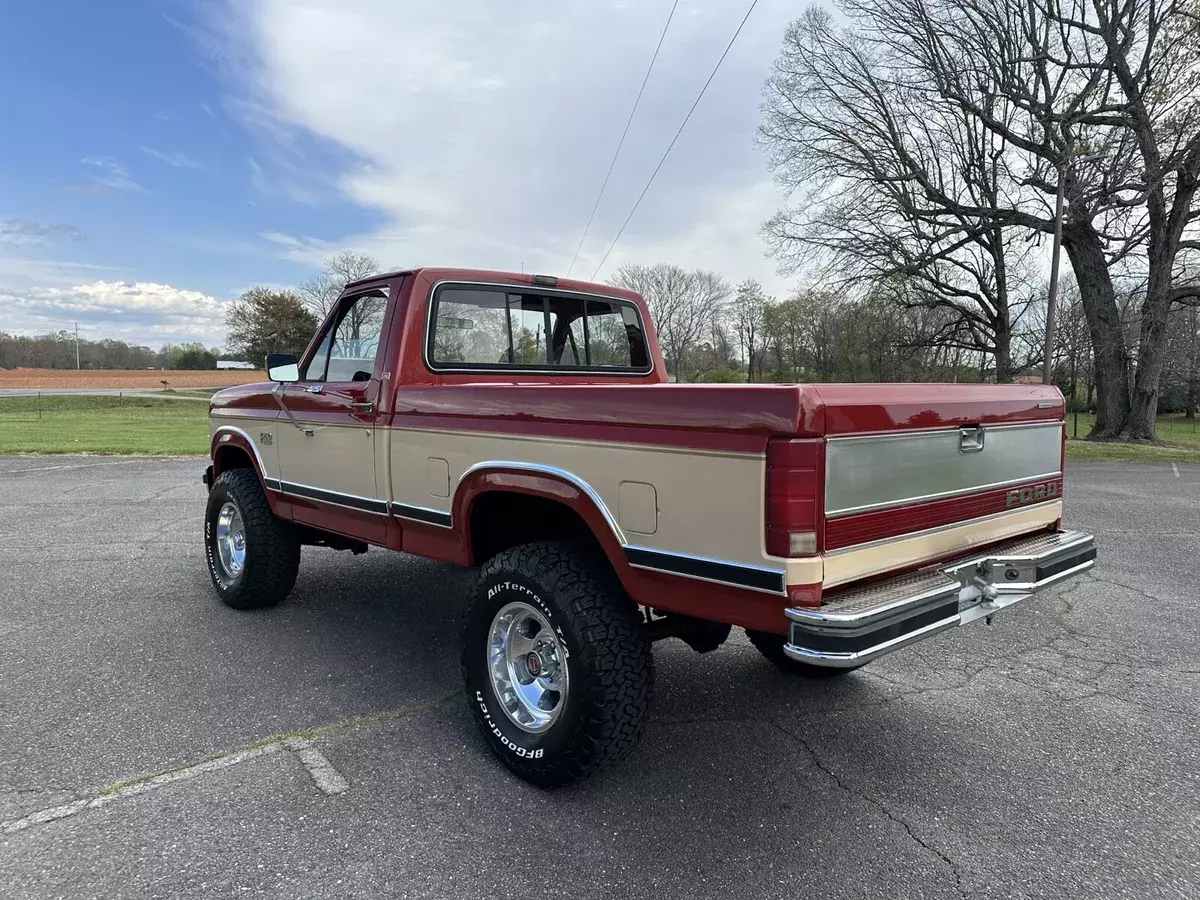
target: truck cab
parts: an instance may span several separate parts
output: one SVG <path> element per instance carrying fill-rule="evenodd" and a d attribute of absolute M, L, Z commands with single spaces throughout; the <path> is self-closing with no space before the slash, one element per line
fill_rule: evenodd
<path fill-rule="evenodd" d="M 1053 387 L 1000 385 L 669 384 L 648 308 L 639 295 L 609 286 L 539 275 L 425 267 L 350 283 L 300 357 L 273 354 L 266 362 L 271 380 L 214 394 L 206 544 L 213 584 L 228 606 L 254 609 L 282 601 L 298 577 L 301 545 L 314 544 L 361 552 L 372 545 L 479 568 L 464 631 L 463 667 L 468 701 L 487 741 L 514 773 L 542 785 L 565 784 L 628 752 L 647 714 L 653 674 L 652 641 L 675 636 L 701 651 L 714 649 L 738 626 L 764 655 L 787 673 L 845 674 L 888 652 L 995 613 L 1093 565 L 1093 538 L 1062 528 L 1063 400 Z"/>

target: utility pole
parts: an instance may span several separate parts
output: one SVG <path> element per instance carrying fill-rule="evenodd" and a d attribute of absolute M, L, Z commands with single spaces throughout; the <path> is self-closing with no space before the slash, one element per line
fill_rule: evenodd
<path fill-rule="evenodd" d="M 77 364 L 76 366 L 77 370 L 81 369 L 80 364 L 79 339 L 78 330 L 78 323 L 76 320 L 75 325 L 75 338 L 76 360 Z"/>
<path fill-rule="evenodd" d="M 1048 292 L 1047 311 L 1043 371 L 1043 384 L 1049 385 L 1053 383 L 1052 370 L 1053 339 L 1062 238 L 1062 223 L 1065 177 L 1065 160 L 1058 166 L 1058 180 L 1055 211 L 1050 280 Z"/>
<path fill-rule="evenodd" d="M 1043 372 L 1043 383 L 1049 385 L 1053 383 L 1052 371 L 1053 365 L 1053 333 L 1054 329 L 1062 238 L 1062 227 L 1065 179 L 1068 168 L 1079 162 L 1091 162 L 1103 158 L 1103 154 L 1073 157 L 1068 152 L 1058 164 L 1058 183 L 1057 187 L 1052 252 L 1051 271 L 1048 292 Z"/>

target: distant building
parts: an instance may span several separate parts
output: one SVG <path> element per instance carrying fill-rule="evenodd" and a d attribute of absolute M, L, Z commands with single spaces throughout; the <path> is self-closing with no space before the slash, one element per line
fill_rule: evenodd
<path fill-rule="evenodd" d="M 218 360 L 216 364 L 216 369 L 231 369 L 252 370 L 256 368 L 254 364 L 249 362 L 234 360 Z"/>

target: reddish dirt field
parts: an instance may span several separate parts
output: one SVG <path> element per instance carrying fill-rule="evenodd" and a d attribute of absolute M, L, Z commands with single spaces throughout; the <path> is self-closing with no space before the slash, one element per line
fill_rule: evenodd
<path fill-rule="evenodd" d="M 0 369 L 0 389 L 15 388 L 57 389 L 62 388 L 162 388 L 161 380 L 166 380 L 171 388 L 228 386 L 266 380 L 262 371 L 246 370 L 64 370 L 55 369 L 17 368 L 10 370 Z"/>

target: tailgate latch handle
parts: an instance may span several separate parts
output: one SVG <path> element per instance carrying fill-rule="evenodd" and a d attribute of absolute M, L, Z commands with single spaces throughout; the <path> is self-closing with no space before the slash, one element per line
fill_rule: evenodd
<path fill-rule="evenodd" d="M 968 453 L 979 452 L 984 449 L 985 437 L 985 429 L 981 426 L 967 426 L 959 428 L 959 447 L 960 453 Z"/>

